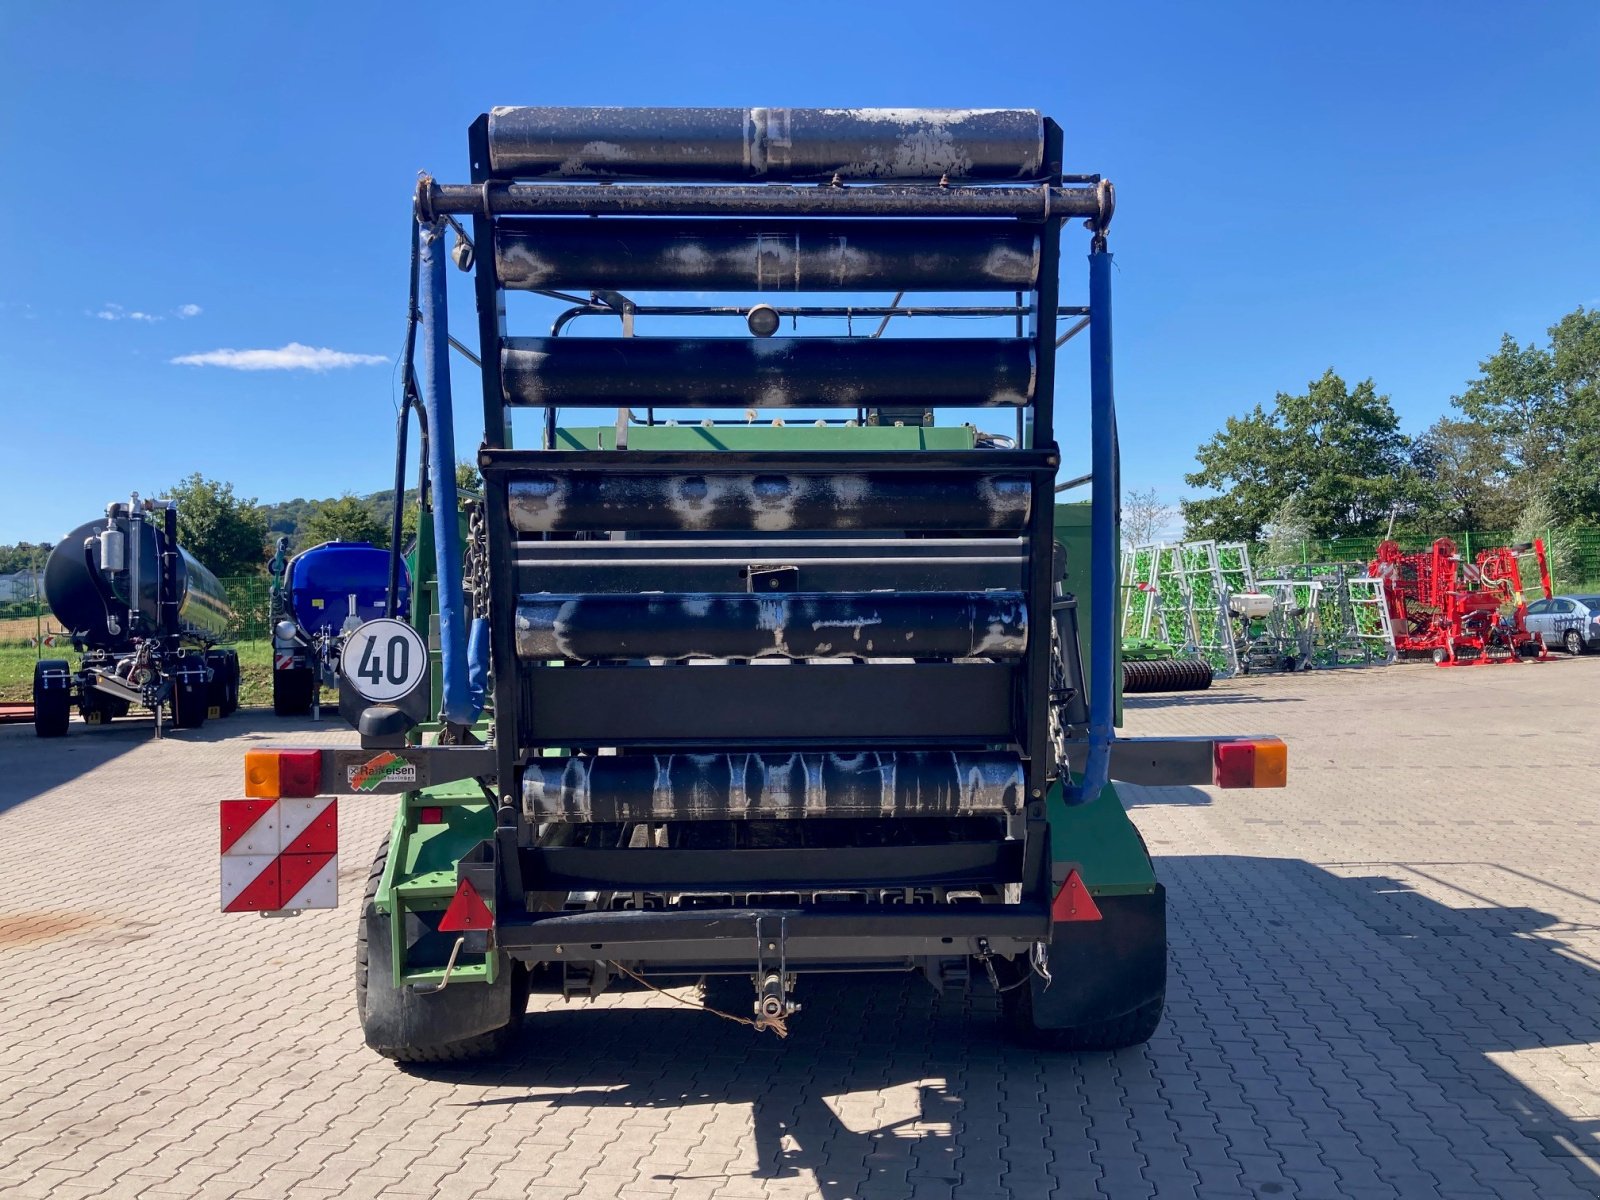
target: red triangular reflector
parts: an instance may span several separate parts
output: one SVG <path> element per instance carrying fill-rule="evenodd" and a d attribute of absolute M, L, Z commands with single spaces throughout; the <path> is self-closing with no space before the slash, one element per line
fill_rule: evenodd
<path fill-rule="evenodd" d="M 1102 919 L 1102 914 L 1083 882 L 1077 870 L 1072 868 L 1060 887 L 1052 903 L 1051 914 L 1053 922 L 1097 921 Z"/>
<path fill-rule="evenodd" d="M 440 921 L 438 927 L 441 932 L 451 932 L 492 929 L 494 923 L 492 914 L 469 879 L 463 878 L 458 885 L 458 889 Z"/>

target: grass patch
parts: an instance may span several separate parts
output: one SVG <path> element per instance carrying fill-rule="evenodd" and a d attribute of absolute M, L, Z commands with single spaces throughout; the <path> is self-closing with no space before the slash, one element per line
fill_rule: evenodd
<path fill-rule="evenodd" d="M 30 646 L 0 645 L 0 703 L 30 703 L 32 699 L 32 681 L 35 662 L 41 658 L 63 658 L 75 666 L 78 657 L 68 645 L 40 649 Z M 241 706 L 270 706 L 272 699 L 272 649 L 270 641 L 264 639 L 238 643 L 228 647 L 238 653 L 241 665 Z"/>

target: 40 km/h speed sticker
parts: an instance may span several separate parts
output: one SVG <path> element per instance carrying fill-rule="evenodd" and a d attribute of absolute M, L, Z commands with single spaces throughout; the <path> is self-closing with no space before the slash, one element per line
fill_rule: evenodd
<path fill-rule="evenodd" d="M 428 658 L 424 640 L 410 625 L 400 620 L 384 618 L 364 623 L 347 636 L 341 654 L 341 672 L 361 697 L 374 702 L 396 701 L 408 694 L 422 682 L 428 669 Z"/>

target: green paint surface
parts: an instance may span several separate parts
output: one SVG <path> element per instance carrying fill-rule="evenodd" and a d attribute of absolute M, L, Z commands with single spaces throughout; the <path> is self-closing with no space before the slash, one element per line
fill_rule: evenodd
<path fill-rule="evenodd" d="M 1108 785 L 1096 799 L 1077 806 L 1066 805 L 1059 783 L 1051 788 L 1046 803 L 1053 862 L 1077 863 L 1082 878 L 1092 894 L 1148 894 L 1157 884 L 1153 866 L 1139 833 L 1123 807 L 1113 785 Z"/>
<path fill-rule="evenodd" d="M 973 427 L 823 426 L 799 422 L 776 427 L 768 423 L 744 425 L 629 425 L 627 433 L 627 448 L 633 450 L 827 451 L 858 452 L 973 449 L 975 444 Z M 565 427 L 557 429 L 557 449 L 616 449 L 616 430 L 611 427 Z"/>

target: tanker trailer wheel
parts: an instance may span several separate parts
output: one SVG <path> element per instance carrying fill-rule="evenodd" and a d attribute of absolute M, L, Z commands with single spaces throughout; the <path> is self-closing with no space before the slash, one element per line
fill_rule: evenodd
<path fill-rule="evenodd" d="M 207 719 L 209 702 L 209 685 L 206 681 L 190 682 L 191 676 L 180 675 L 173 678 L 173 688 L 170 699 L 171 723 L 176 729 L 194 729 L 202 727 Z"/>
<path fill-rule="evenodd" d="M 68 664 L 65 660 L 40 660 L 35 664 L 33 682 L 34 724 L 36 736 L 45 738 L 65 736 L 68 731 L 71 709 L 71 692 L 68 686 L 46 686 L 45 679 L 47 674 L 62 676 L 70 675 Z"/>
<path fill-rule="evenodd" d="M 393 986 L 390 917 L 376 909 L 375 899 L 389 850 L 389 836 L 385 837 L 373 862 L 365 890 L 356 941 L 356 1008 L 367 1045 L 395 1062 L 416 1064 L 461 1062 L 504 1054 L 516 1041 L 526 1012 L 529 991 L 528 970 L 521 964 L 502 956 L 494 985 L 466 981 L 427 995 Z"/>
<path fill-rule="evenodd" d="M 302 716 L 310 714 L 317 685 L 316 672 L 310 668 L 296 667 L 282 670 L 275 670 L 273 674 L 273 709 L 276 716 Z"/>
<path fill-rule="evenodd" d="M 1167 947 L 1164 890 L 1158 885 L 1153 894 L 1097 897 L 1102 920 L 1056 924 L 1047 957 L 1050 984 L 1018 958 L 1017 966 L 1026 976 L 1013 975 L 1011 987 L 1002 994 L 1003 1021 L 1009 1038 L 1026 1046 L 1053 1051 L 1097 1051 L 1122 1049 L 1145 1043 L 1157 1029 L 1164 1010 Z"/>
<path fill-rule="evenodd" d="M 208 690 L 208 703 L 210 708 L 215 708 L 217 717 L 228 717 L 238 709 L 240 670 L 237 654 L 232 651 L 217 650 L 208 652 L 205 660 L 214 672 Z"/>

